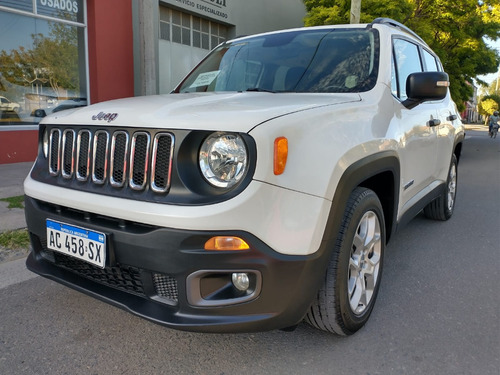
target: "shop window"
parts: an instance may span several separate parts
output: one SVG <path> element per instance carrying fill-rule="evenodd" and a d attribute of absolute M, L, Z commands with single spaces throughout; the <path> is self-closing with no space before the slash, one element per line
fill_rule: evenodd
<path fill-rule="evenodd" d="M 84 31 L 84 24 L 78 26 L 76 22 L 83 19 L 83 0 L 75 0 L 71 2 L 71 9 L 53 9 L 47 1 L 38 0 L 35 10 L 32 1 L 12 1 L 0 0 L 0 35 L 9 35 L 9 38 L 0 38 L 0 125 L 13 125 L 36 124 L 46 115 L 65 109 L 86 105 L 87 101 Z M 7 8 L 24 11 L 23 13 L 11 12 Z"/>
<path fill-rule="evenodd" d="M 211 21 L 204 19 L 200 17 L 162 6 L 160 9 L 160 39 L 165 40 L 198 48 L 209 49 L 215 48 L 219 44 L 227 39 L 227 26 Z"/>

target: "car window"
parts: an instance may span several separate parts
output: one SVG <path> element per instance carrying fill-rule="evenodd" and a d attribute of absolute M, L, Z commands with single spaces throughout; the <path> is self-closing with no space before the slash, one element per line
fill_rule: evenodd
<path fill-rule="evenodd" d="M 406 90 L 406 82 L 407 78 L 411 73 L 422 72 L 422 68 L 418 46 L 415 44 L 406 40 L 400 39 L 395 39 L 393 44 L 394 48 L 394 58 L 397 81 L 398 89 L 398 97 L 402 100 L 407 99 Z"/>
<path fill-rule="evenodd" d="M 435 57 L 426 50 L 424 48 L 423 53 L 423 55 L 426 67 L 426 71 L 440 71 L 438 62 L 437 62 Z"/>
<path fill-rule="evenodd" d="M 215 50 L 184 80 L 174 92 L 243 91 L 306 92 L 359 92 L 371 90 L 376 82 L 378 67 L 378 31 L 371 29 L 321 29 L 323 30 L 295 31 L 270 35 L 261 35 L 223 44 Z"/>

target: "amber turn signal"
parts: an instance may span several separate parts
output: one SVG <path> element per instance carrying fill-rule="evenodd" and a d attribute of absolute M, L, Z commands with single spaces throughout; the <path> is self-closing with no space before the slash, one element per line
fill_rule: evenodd
<path fill-rule="evenodd" d="M 288 143 L 287 138 L 283 137 L 277 137 L 274 142 L 274 175 L 280 175 L 284 172 L 286 165 L 288 153 Z"/>
<path fill-rule="evenodd" d="M 207 250 L 224 251 L 245 250 L 249 250 L 249 245 L 242 239 L 238 237 L 226 236 L 217 236 L 209 239 L 205 244 L 204 249 Z"/>

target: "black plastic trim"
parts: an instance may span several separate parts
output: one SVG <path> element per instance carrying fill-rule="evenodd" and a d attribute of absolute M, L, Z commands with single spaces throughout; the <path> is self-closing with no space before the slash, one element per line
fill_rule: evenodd
<path fill-rule="evenodd" d="M 294 256 L 277 253 L 253 234 L 240 231 L 190 231 L 144 225 L 140 223 L 125 222 L 109 217 L 104 217 L 42 202 L 26 196 L 25 208 L 28 227 L 32 241 L 32 251 L 27 260 L 27 266 L 31 271 L 155 322 L 173 328 L 203 332 L 249 332 L 284 328 L 296 325 L 302 320 L 323 278 L 323 271 L 329 255 L 325 245 L 316 253 L 306 256 Z M 107 233 L 110 239 L 108 246 L 113 250 L 114 264 L 124 267 L 130 266 L 138 269 L 143 280 L 144 297 L 101 284 L 59 267 L 43 256 L 46 233 L 45 222 L 47 218 L 90 229 Z M 228 304 L 228 299 L 222 299 L 220 305 L 194 306 L 188 302 L 187 278 L 198 270 L 219 272 L 252 272 L 256 275 L 260 275 L 255 288 L 256 295 L 247 300 L 234 299 L 235 304 Z M 251 246 L 249 251 L 207 251 L 203 249 L 204 243 L 213 235 L 234 235 L 242 238 Z M 164 274 L 175 279 L 178 287 L 178 304 L 162 303 L 152 287 L 152 273 Z"/>
<path fill-rule="evenodd" d="M 351 193 L 356 187 L 361 186 L 370 188 L 376 192 L 383 205 L 386 224 L 387 228 L 386 235 L 387 242 L 396 229 L 397 223 L 397 210 L 399 199 L 400 175 L 400 164 L 399 159 L 396 153 L 392 151 L 385 151 L 380 153 L 366 157 L 350 165 L 343 174 L 336 189 L 324 237 L 322 242 L 334 241 L 341 225 L 342 215 L 345 210 L 346 204 Z M 370 184 L 373 178 L 384 173 L 390 173 L 392 176 L 392 181 L 390 181 L 391 191 L 377 191 L 378 189 Z"/>

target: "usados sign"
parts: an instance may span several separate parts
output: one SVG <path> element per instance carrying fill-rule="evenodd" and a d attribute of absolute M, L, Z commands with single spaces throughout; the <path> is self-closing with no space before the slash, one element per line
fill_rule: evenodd
<path fill-rule="evenodd" d="M 78 13 L 79 9 L 77 1 L 67 0 L 39 0 L 41 5 L 50 7 L 56 9 L 69 12 Z"/>

